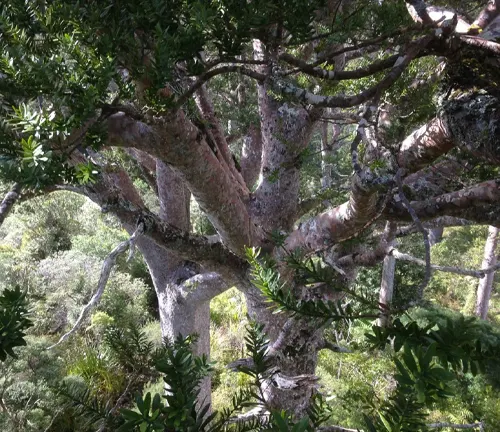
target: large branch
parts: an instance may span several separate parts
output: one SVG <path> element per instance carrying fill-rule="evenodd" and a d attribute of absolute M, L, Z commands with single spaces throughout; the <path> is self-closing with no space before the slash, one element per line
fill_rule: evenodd
<path fill-rule="evenodd" d="M 212 136 L 216 146 L 217 153 L 216 155 L 222 165 L 233 179 L 235 186 L 241 188 L 243 194 L 248 194 L 249 192 L 248 188 L 241 174 L 236 167 L 233 156 L 230 150 L 221 124 L 215 113 L 212 101 L 205 86 L 201 86 L 195 94 L 195 100 L 202 115 L 207 124 L 206 127 L 207 132 Z"/>
<path fill-rule="evenodd" d="M 429 428 L 442 428 L 463 429 L 471 429 L 475 428 L 479 429 L 481 432 L 484 432 L 484 423 L 482 422 L 467 424 L 456 424 L 444 422 L 439 422 L 441 423 L 435 423 L 427 424 L 428 429 Z"/>
<path fill-rule="evenodd" d="M 299 248 L 306 250 L 321 250 L 335 242 L 343 241 L 351 237 L 374 221 L 382 208 L 382 200 L 379 193 L 380 185 L 374 184 L 373 174 L 369 171 L 364 171 L 361 175 L 355 174 L 353 180 L 349 201 L 335 208 L 322 213 L 300 225 L 287 239 L 285 245 L 288 250 Z"/>
<path fill-rule="evenodd" d="M 500 120 L 498 113 L 499 101 L 490 95 L 470 94 L 445 104 L 439 116 L 417 130 L 404 140 L 397 156 L 397 162 L 402 173 L 407 174 L 418 171 L 456 146 L 468 152 L 494 163 L 500 161 L 500 152 L 498 145 L 500 134 Z M 347 239 L 354 235 L 375 220 L 380 210 L 380 189 L 373 178 L 365 178 L 364 182 L 355 174 L 349 201 L 336 208 L 329 210 L 306 222 L 291 234 L 287 240 L 287 246 L 292 249 L 299 247 L 312 250 L 321 249 L 332 243 Z M 475 205 L 498 204 L 500 195 L 497 181 L 493 180 L 471 188 L 419 202 L 412 202 L 411 205 L 415 210 L 417 217 L 425 220 L 447 215 L 465 217 L 461 213 L 466 209 L 472 212 Z M 392 203 L 384 212 L 384 216 L 390 220 L 411 220 L 409 213 L 400 203 Z M 474 220 L 482 220 L 476 216 L 484 216 L 484 210 L 477 209 L 477 215 L 468 218 Z M 495 224 L 490 218 L 486 223 Z M 489 133 L 483 133 L 486 127 Z"/>
<path fill-rule="evenodd" d="M 122 114 L 117 114 L 109 118 L 108 137 L 111 145 L 134 147 L 145 151 L 172 166 L 186 184 L 202 209 L 206 214 L 218 232 L 223 243 L 239 256 L 244 256 L 244 247 L 252 243 L 259 230 L 250 220 L 245 203 L 248 197 L 241 195 L 241 188 L 235 188 L 232 177 L 223 167 L 199 130 L 185 115 L 181 110 L 152 120 L 155 124 L 151 125 L 126 117 Z"/>
<path fill-rule="evenodd" d="M 420 219 L 426 220 L 435 218 L 441 216 L 457 216 L 476 221 L 480 223 L 498 224 L 500 220 L 496 213 L 489 215 L 485 208 L 490 205 L 500 205 L 500 179 L 496 179 L 483 182 L 468 188 L 435 197 L 422 201 L 412 202 L 411 205 Z M 411 220 L 411 218 L 404 207 L 398 203 L 390 202 L 383 214 L 387 219 L 400 221 Z"/>
<path fill-rule="evenodd" d="M 185 281 L 182 285 L 183 296 L 186 301 L 193 304 L 208 301 L 225 291 L 230 287 L 227 283 L 218 273 L 210 273 L 198 274 Z"/>
<path fill-rule="evenodd" d="M 324 79 L 339 81 L 353 79 L 357 79 L 369 76 L 394 66 L 400 55 L 396 54 L 384 59 L 377 60 L 367 66 L 358 69 L 345 71 L 328 70 L 318 67 L 313 66 L 304 61 L 286 53 L 280 55 L 280 59 L 296 67 L 301 71 L 309 75 Z"/>
<path fill-rule="evenodd" d="M 176 102 L 175 107 L 178 109 L 185 103 L 208 81 L 212 78 L 219 75 L 230 73 L 237 73 L 248 76 L 258 81 L 263 81 L 266 76 L 260 73 L 244 67 L 240 65 L 226 65 L 213 69 L 209 70 L 205 72 L 201 75 L 198 78 L 186 92 L 180 96 Z"/>
<path fill-rule="evenodd" d="M 207 270 L 219 273 L 227 281 L 234 283 L 245 281 L 244 274 L 248 267 L 246 261 L 240 258 L 231 252 L 220 243 L 214 243 L 204 236 L 193 235 L 174 226 L 162 220 L 154 214 L 143 209 L 131 209 L 124 206 L 118 206 L 111 209 L 119 218 L 122 222 L 132 226 L 138 221 L 144 221 L 145 225 L 145 235 L 160 247 L 174 252 L 181 258 L 199 263 Z"/>
<path fill-rule="evenodd" d="M 424 24 L 432 24 L 433 22 L 432 18 L 429 15 L 425 1 L 421 0 L 406 0 L 408 10 L 414 21 L 421 22 Z"/>
<path fill-rule="evenodd" d="M 481 29 L 485 29 L 500 13 L 500 0 L 490 0 L 485 8 L 481 12 L 477 18 L 472 25 L 472 27 L 476 27 Z"/>
<path fill-rule="evenodd" d="M 474 224 L 474 222 L 466 219 L 455 217 L 447 216 L 443 216 L 426 222 L 423 224 L 426 229 L 430 230 L 447 227 L 465 226 L 469 226 Z M 398 228 L 396 232 L 396 237 L 401 237 L 413 234 L 419 231 L 418 230 L 417 227 L 413 224 Z"/>

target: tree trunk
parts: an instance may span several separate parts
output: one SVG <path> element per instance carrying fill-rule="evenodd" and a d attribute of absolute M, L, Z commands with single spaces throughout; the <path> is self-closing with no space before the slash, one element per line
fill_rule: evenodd
<path fill-rule="evenodd" d="M 273 409 L 282 410 L 287 410 L 298 418 L 305 416 L 316 388 L 315 372 L 318 359 L 318 352 L 323 345 L 323 328 L 318 328 L 318 323 L 311 319 L 291 319 L 285 314 L 276 314 L 269 308 L 269 304 L 263 300 L 261 294 L 256 291 L 246 293 L 249 315 L 258 322 L 265 323 L 265 330 L 270 342 L 270 346 L 274 354 L 273 365 L 279 372 L 279 376 L 288 378 L 295 383 L 291 386 L 284 385 L 277 379 L 272 379 L 265 391 L 268 406 Z"/>
<path fill-rule="evenodd" d="M 442 241 L 444 228 L 443 227 L 439 227 L 437 228 L 433 228 L 428 230 L 428 233 L 430 246 L 434 246 L 434 245 L 439 243 Z"/>
<path fill-rule="evenodd" d="M 325 122 L 321 124 L 321 169 L 322 173 L 321 180 L 321 185 L 322 189 L 326 189 L 331 185 L 332 181 L 332 167 L 329 158 L 331 157 L 329 149 L 328 136 L 328 123 Z"/>
<path fill-rule="evenodd" d="M 0 227 L 7 216 L 10 212 L 15 203 L 18 199 L 20 195 L 21 189 L 21 184 L 16 183 L 10 191 L 6 194 L 4 198 L 0 204 Z"/>
<path fill-rule="evenodd" d="M 382 327 L 386 327 L 390 322 L 390 316 L 387 310 L 390 306 L 392 301 L 394 284 L 395 268 L 396 261 L 393 255 L 388 255 L 384 258 L 383 265 L 382 276 L 380 292 L 379 297 L 379 303 L 383 310 L 381 315 L 378 320 L 377 324 Z"/>
<path fill-rule="evenodd" d="M 477 292 L 476 313 L 477 316 L 483 319 L 487 318 L 488 309 L 489 305 L 489 301 L 492 289 L 495 274 L 493 271 L 482 278 L 479 283 Z M 499 229 L 490 225 L 488 230 L 488 234 L 484 250 L 484 255 L 482 265 L 482 269 L 492 266 L 496 264 L 496 250 L 498 239 L 498 235 Z"/>

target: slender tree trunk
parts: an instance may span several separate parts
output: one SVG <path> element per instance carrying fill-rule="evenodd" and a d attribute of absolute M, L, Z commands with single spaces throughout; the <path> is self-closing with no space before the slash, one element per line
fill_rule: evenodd
<path fill-rule="evenodd" d="M 489 301 L 492 289 L 495 274 L 493 271 L 482 278 L 479 283 L 477 292 L 476 313 L 477 316 L 483 319 L 487 318 L 488 309 L 489 305 Z M 490 225 L 488 230 L 488 234 L 484 250 L 484 255 L 482 264 L 482 268 L 486 268 L 496 264 L 496 250 L 498 239 L 498 235 L 499 229 Z"/>
<path fill-rule="evenodd" d="M 328 123 L 325 122 L 321 124 L 321 154 L 322 158 L 321 163 L 322 174 L 321 179 L 321 185 L 322 189 L 327 189 L 332 185 L 333 181 L 333 166 L 332 161 L 333 153 L 333 147 L 340 133 L 340 128 L 338 125 L 334 124 L 332 128 L 332 135 L 331 142 L 328 141 Z"/>
<path fill-rule="evenodd" d="M 390 316 L 387 310 L 390 306 L 392 302 L 394 285 L 395 267 L 396 262 L 395 258 L 391 255 L 387 255 L 384 259 L 383 264 L 382 277 L 379 298 L 379 303 L 383 310 L 383 311 L 377 322 L 380 327 L 385 327 L 389 324 L 390 320 Z"/>
<path fill-rule="evenodd" d="M 20 195 L 21 189 L 21 184 L 16 183 L 10 191 L 6 194 L 4 198 L 0 204 L 0 227 L 7 216 L 10 212 L 15 203 L 18 199 Z"/>

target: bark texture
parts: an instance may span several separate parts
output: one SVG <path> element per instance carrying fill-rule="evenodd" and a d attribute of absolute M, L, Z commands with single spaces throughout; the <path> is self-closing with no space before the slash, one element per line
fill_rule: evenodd
<path fill-rule="evenodd" d="M 1 225 L 12 209 L 17 200 L 19 199 L 21 191 L 21 184 L 15 184 L 11 190 L 5 195 L 0 205 L 0 225 Z"/>
<path fill-rule="evenodd" d="M 479 282 L 477 292 L 476 315 L 482 319 L 486 319 L 488 314 L 489 302 L 492 290 L 495 273 L 492 272 L 485 275 Z M 498 240 L 499 229 L 495 227 L 489 226 L 488 233 L 484 250 L 484 255 L 482 263 L 482 269 L 487 268 L 495 265 L 497 261 L 496 255 L 496 251 Z"/>
<path fill-rule="evenodd" d="M 500 226 L 500 181 L 492 175 L 478 183 L 453 187 L 438 174 L 459 172 L 449 161 L 435 161 L 453 151 L 479 160 L 495 169 L 500 163 L 500 106 L 495 85 L 485 86 L 490 92 L 469 90 L 481 87 L 481 72 L 462 91 L 447 94 L 437 115 L 402 141 L 390 155 L 376 130 L 377 106 L 386 90 L 392 86 L 416 58 L 437 54 L 451 61 L 458 74 L 449 69 L 448 84 L 453 91 L 461 69 L 454 66 L 480 62 L 496 80 L 500 47 L 496 42 L 457 32 L 460 20 L 419 0 L 406 1 L 415 21 L 426 24 L 396 29 L 390 37 L 398 37 L 398 53 L 358 69 L 342 67 L 351 59 L 370 54 L 389 42 L 388 35 L 357 43 L 324 47 L 313 38 L 292 56 L 281 28 L 267 28 L 253 44 L 254 58 L 202 62 L 208 68 L 195 78 L 185 75 L 189 88 L 176 98 L 173 108 L 158 112 L 148 107 L 116 106 L 105 122 L 109 146 L 124 148 L 137 164 L 147 182 L 157 194 L 161 208 L 157 215 L 147 208 L 124 169 L 103 163 L 100 181 L 85 188 L 85 193 L 117 217 L 132 232 L 140 220 L 146 229 L 138 244 L 150 270 L 159 302 L 162 333 L 170 337 L 198 333 L 197 353 L 209 353 L 209 300 L 233 284 L 246 293 L 249 314 L 265 324 L 274 351 L 273 360 L 282 377 L 271 382 L 266 391 L 271 407 L 291 410 L 299 416 L 305 413 L 316 387 L 314 376 L 318 351 L 326 346 L 322 329 L 311 319 L 289 320 L 285 314 L 273 314 L 259 291 L 252 285 L 245 259 L 245 247 L 262 247 L 262 253 L 275 259 L 284 286 L 300 299 L 312 298 L 312 291 L 297 281 L 283 258 L 292 250 L 327 257 L 338 274 L 337 286 L 347 288 L 359 265 L 373 265 L 385 259 L 380 304 L 390 305 L 394 258 L 389 252 L 391 239 L 378 228 L 380 219 L 397 223 L 411 221 L 421 229 L 420 220 L 432 221 L 453 216 Z M 295 226 L 311 205 L 299 206 L 300 172 L 303 154 L 326 107 L 336 109 L 324 118 L 357 124 L 356 140 L 350 148 L 353 167 L 348 200 Z M 255 81 L 259 120 L 244 136 L 240 172 L 228 144 L 222 120 L 215 110 L 217 94 L 206 84 L 212 77 L 233 72 Z M 370 77 L 376 79 L 377 72 L 385 74 L 378 82 L 354 95 L 318 94 L 318 80 L 327 80 L 330 87 L 343 80 Z M 190 233 L 190 195 L 195 199 L 218 233 L 215 240 Z M 327 163 L 333 149 L 326 129 L 322 129 L 322 187 L 333 187 Z M 348 241 L 375 226 L 376 247 L 354 246 Z M 486 29 L 497 19 L 498 3 L 490 3 L 476 23 Z M 298 73 L 306 75 L 312 84 L 308 89 L 296 87 L 300 80 L 287 79 Z M 395 189 L 395 172 L 405 183 L 405 193 Z M 374 154 L 363 159 L 361 142 Z M 285 238 L 282 249 L 275 244 L 277 233 Z M 205 381 L 202 393 L 208 397 L 210 387 Z M 339 112 L 338 108 L 354 108 L 358 111 Z M 338 128 L 333 128 L 333 139 L 338 138 Z M 172 96 L 168 86 L 160 92 Z M 356 2 L 342 2 L 346 9 Z M 323 64 L 337 66 L 329 71 Z M 185 106 L 193 98 L 194 105 Z M 9 200 L 1 208 L 9 208 Z M 139 84 L 147 86 L 145 78 Z M 133 102 L 144 105 L 141 99 Z"/>
<path fill-rule="evenodd" d="M 388 312 L 392 301 L 394 288 L 394 281 L 396 260 L 393 255 L 387 255 L 384 259 L 383 264 L 382 277 L 379 298 L 379 304 L 382 309 L 381 314 L 378 320 L 378 325 L 385 328 L 390 322 L 390 316 Z"/>

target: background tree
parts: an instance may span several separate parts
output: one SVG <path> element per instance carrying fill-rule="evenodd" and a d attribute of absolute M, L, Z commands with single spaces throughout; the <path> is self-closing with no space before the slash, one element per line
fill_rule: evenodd
<path fill-rule="evenodd" d="M 477 291 L 476 314 L 483 319 L 486 319 L 488 311 L 489 301 L 491 294 L 495 273 L 490 273 L 480 280 Z M 496 265 L 496 249 L 498 238 L 498 228 L 489 226 L 489 228 L 484 251 L 484 256 L 482 266 L 482 268 L 487 268 Z"/>

